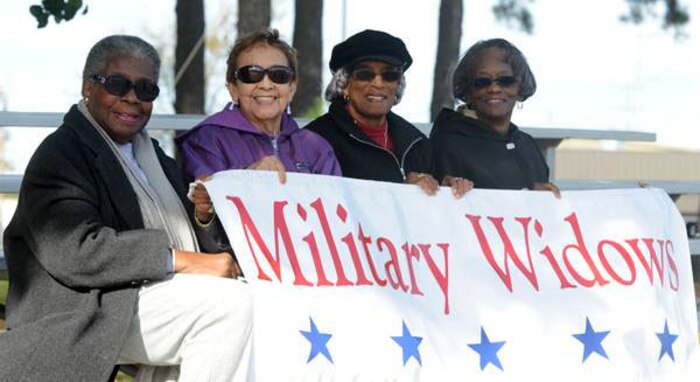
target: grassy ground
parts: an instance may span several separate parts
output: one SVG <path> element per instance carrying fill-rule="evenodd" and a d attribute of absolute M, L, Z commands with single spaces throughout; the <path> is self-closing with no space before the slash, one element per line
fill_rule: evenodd
<path fill-rule="evenodd" d="M 7 294 L 8 288 L 8 281 L 0 281 L 0 304 L 5 305 L 6 301 Z M 5 322 L 1 319 L 0 320 L 0 331 L 4 330 L 5 326 Z"/>
<path fill-rule="evenodd" d="M 8 281 L 4 280 L 5 281 L 0 281 L 0 303 L 5 304 L 6 300 L 7 293 L 8 289 Z"/>

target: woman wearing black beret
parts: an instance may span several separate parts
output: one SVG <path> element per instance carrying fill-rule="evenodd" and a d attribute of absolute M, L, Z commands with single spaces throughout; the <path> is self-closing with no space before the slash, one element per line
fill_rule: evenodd
<path fill-rule="evenodd" d="M 412 64 L 412 59 L 402 40 L 384 32 L 372 30 L 366 30 L 352 36 L 334 47 L 329 65 L 334 75 L 326 90 L 325 97 L 331 104 L 327 113 L 313 121 L 306 127 L 322 136 L 332 145 L 342 170 L 343 176 L 361 179 L 417 184 L 428 194 L 435 194 L 439 188 L 438 183 L 432 175 L 432 153 L 429 141 L 416 127 L 390 110 L 400 101 L 406 85 L 404 73 Z M 445 184 L 452 186 L 454 196 L 461 196 L 472 187 L 472 183 L 464 179 L 447 177 Z"/>

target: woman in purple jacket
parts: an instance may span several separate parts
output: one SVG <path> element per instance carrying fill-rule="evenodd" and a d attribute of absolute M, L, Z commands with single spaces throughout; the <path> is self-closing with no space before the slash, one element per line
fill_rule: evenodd
<path fill-rule="evenodd" d="M 190 130 L 176 138 L 182 156 L 185 173 L 192 180 L 204 179 L 216 172 L 229 169 L 248 169 L 278 171 L 281 183 L 286 181 L 286 171 L 316 174 L 341 175 L 340 168 L 331 146 L 320 136 L 308 130 L 300 129 L 287 111 L 296 90 L 296 70 L 297 62 L 295 50 L 280 38 L 277 30 L 255 32 L 237 41 L 227 60 L 227 87 L 233 100 L 221 111 L 206 119 Z M 212 204 L 203 186 L 197 186 L 194 195 L 198 221 L 205 224 L 213 219 Z"/>

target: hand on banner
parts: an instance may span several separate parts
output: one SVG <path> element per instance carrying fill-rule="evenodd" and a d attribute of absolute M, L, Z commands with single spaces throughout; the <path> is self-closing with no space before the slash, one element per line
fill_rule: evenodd
<path fill-rule="evenodd" d="M 213 219 L 214 211 L 213 204 L 209 195 L 203 183 L 204 181 L 208 181 L 211 177 L 208 173 L 201 176 L 194 182 L 190 186 L 190 191 L 188 194 L 188 198 L 194 203 L 195 209 L 195 217 L 198 223 L 202 225 L 206 225 Z"/>
<path fill-rule="evenodd" d="M 532 185 L 531 189 L 533 190 L 540 191 L 552 191 L 557 199 L 561 199 L 561 196 L 560 191 L 558 187 L 552 183 L 548 182 L 546 183 L 536 182 Z"/>
<path fill-rule="evenodd" d="M 225 252 L 210 254 L 180 250 L 175 250 L 173 255 L 175 267 L 174 271 L 177 273 L 184 273 L 203 274 L 228 278 L 237 278 L 243 274 L 237 262 L 229 253 Z"/>
<path fill-rule="evenodd" d="M 406 183 L 418 185 L 425 193 L 432 196 L 436 194 L 439 189 L 438 183 L 430 174 L 413 172 L 409 172 L 406 178 Z"/>
<path fill-rule="evenodd" d="M 277 171 L 280 183 L 283 184 L 286 182 L 286 171 L 284 166 L 277 157 L 273 156 L 266 156 L 255 162 L 249 166 L 248 165 L 248 169 L 257 170 Z"/>
<path fill-rule="evenodd" d="M 473 189 L 474 184 L 471 180 L 463 178 L 447 175 L 443 178 L 442 185 L 451 187 L 453 195 L 457 199 L 461 198 L 465 194 L 469 191 Z"/>

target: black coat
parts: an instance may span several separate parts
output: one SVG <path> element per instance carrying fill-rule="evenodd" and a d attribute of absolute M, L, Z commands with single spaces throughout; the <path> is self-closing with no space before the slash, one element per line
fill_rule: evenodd
<path fill-rule="evenodd" d="M 107 381 L 119 355 L 135 311 L 139 287 L 145 282 L 165 279 L 167 272 L 166 258 L 169 253 L 169 238 L 164 230 L 145 229 L 136 195 L 118 160 L 107 145 L 74 105 L 64 118 L 63 124 L 43 141 L 28 164 L 21 187 L 16 212 L 4 235 L 4 248 L 9 271 L 10 283 L 7 307 L 7 323 L 9 331 L 0 335 L 0 381 L 46 381 L 50 380 L 81 381 Z M 172 186 L 183 198 L 187 189 L 175 161 L 166 156 L 154 142 L 159 161 Z"/>
<path fill-rule="evenodd" d="M 341 102 L 332 102 L 327 113 L 313 121 L 305 127 L 323 136 L 332 146 L 341 168 L 344 177 L 401 183 L 405 180 L 406 175 L 411 172 L 432 173 L 432 154 L 429 140 L 414 126 L 391 111 L 387 116 L 389 134 L 394 146 L 393 153 L 381 147 L 360 130 Z"/>
<path fill-rule="evenodd" d="M 435 120 L 431 134 L 437 179 L 441 180 L 444 175 L 449 175 L 467 178 L 473 181 L 476 188 L 503 189 L 516 189 L 531 188 L 534 182 L 549 182 L 549 169 L 534 139 L 529 135 L 519 130 L 516 125 L 511 124 L 507 136 L 501 136 L 484 122 L 449 109 L 443 109 Z"/>

